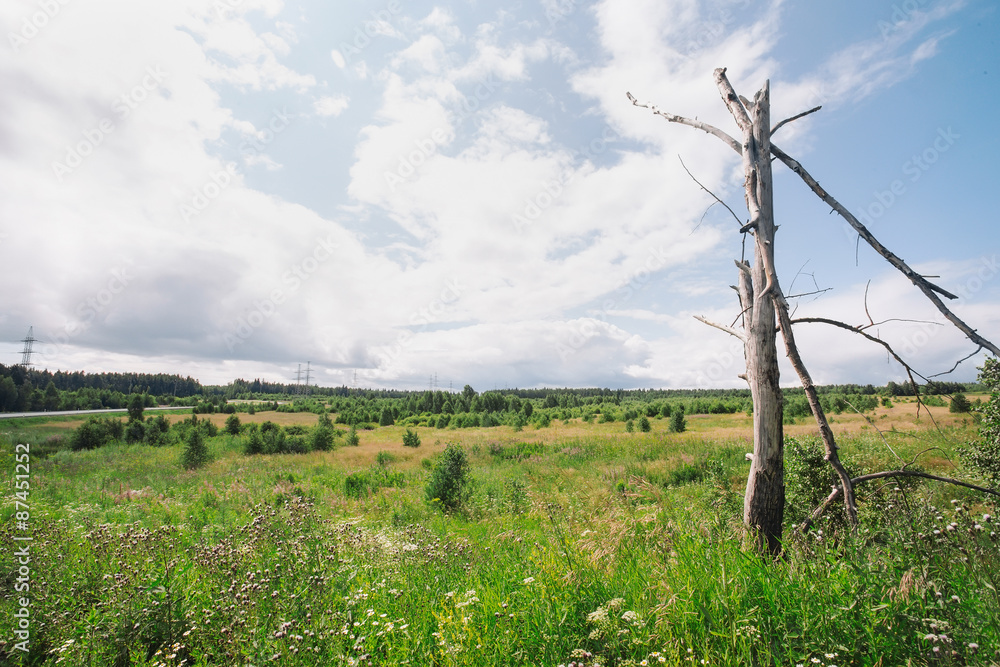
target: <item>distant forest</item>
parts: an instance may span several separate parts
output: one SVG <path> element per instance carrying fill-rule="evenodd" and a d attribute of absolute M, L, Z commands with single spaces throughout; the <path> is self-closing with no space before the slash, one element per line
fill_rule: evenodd
<path fill-rule="evenodd" d="M 163 405 L 187 406 L 209 410 L 218 409 L 228 402 L 263 400 L 271 401 L 301 399 L 307 394 L 312 398 L 357 399 L 367 402 L 395 399 L 411 411 L 438 413 L 446 406 L 469 409 L 478 393 L 467 385 L 462 391 L 450 392 L 422 390 L 415 391 L 308 386 L 238 379 L 226 385 L 203 385 L 194 378 L 171 374 L 56 372 L 0 364 L 0 412 L 13 412 L 125 408 L 131 394 L 144 394 L 146 406 Z M 509 410 L 511 399 L 536 402 L 539 408 L 570 407 L 607 403 L 620 404 L 624 402 L 649 403 L 665 400 L 685 400 L 697 411 L 737 411 L 749 408 L 749 389 L 644 389 L 574 388 L 528 389 L 513 388 L 486 392 L 483 396 L 498 397 L 491 402 L 503 402 Z M 867 385 L 828 385 L 817 388 L 820 393 L 829 397 L 854 395 L 892 397 L 913 395 L 913 386 L 891 382 L 883 387 Z M 976 383 L 930 382 L 920 386 L 921 394 L 930 396 L 978 390 Z M 784 390 L 791 404 L 804 394 L 799 387 Z M 331 400 L 326 403 L 331 407 L 339 402 Z"/>

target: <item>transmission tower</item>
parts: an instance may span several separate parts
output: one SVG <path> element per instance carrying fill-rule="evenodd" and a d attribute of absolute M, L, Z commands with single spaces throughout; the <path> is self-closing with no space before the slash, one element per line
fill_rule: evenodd
<path fill-rule="evenodd" d="M 296 383 L 295 394 L 300 394 L 300 385 L 302 374 L 301 364 L 299 364 L 295 376 Z"/>
<path fill-rule="evenodd" d="M 32 365 L 31 361 L 32 349 L 33 343 L 37 340 L 33 336 L 33 326 L 30 325 L 28 335 L 21 341 L 25 344 L 22 353 L 21 367 L 27 368 Z"/>
<path fill-rule="evenodd" d="M 307 368 L 305 374 L 305 393 L 308 395 L 310 392 L 310 383 L 311 371 L 310 367 L 311 363 L 307 361 Z"/>

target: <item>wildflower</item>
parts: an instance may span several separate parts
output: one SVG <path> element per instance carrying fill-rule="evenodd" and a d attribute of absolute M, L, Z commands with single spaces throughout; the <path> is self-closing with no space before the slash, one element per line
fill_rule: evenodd
<path fill-rule="evenodd" d="M 528 577 L 523 580 L 523 585 L 528 585 L 534 582 L 536 580 L 532 577 Z"/>

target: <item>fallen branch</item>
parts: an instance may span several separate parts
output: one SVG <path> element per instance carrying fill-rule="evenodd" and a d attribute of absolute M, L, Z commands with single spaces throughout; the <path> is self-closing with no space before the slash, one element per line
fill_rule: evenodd
<path fill-rule="evenodd" d="M 1000 491 L 955 479 L 917 471 L 903 470 L 893 470 L 869 474 L 860 476 L 851 480 L 852 485 L 869 480 L 896 477 L 919 477 L 952 484 L 1000 497 Z M 842 492 L 841 487 L 836 487 L 824 501 L 812 514 L 795 529 L 796 533 L 803 534 L 821 517 L 830 504 L 836 501 Z"/>

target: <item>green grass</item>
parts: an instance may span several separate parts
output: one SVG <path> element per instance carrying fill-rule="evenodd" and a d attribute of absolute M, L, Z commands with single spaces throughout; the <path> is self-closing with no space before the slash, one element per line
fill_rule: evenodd
<path fill-rule="evenodd" d="M 159 448 L 117 445 L 81 452 L 58 451 L 32 461 L 30 499 L 32 531 L 32 651 L 23 664 L 119 666 L 412 664 L 417 665 L 636 665 L 640 664 L 795 665 L 989 664 L 1000 647 L 1000 551 L 979 496 L 938 484 L 897 487 L 892 481 L 867 491 L 861 531 L 843 531 L 836 510 L 804 538 L 788 538 L 785 559 L 773 564 L 753 556 L 740 522 L 748 445 L 742 432 L 707 440 L 694 419 L 685 434 L 625 433 L 622 425 L 550 425 L 541 441 L 474 430 L 427 434 L 420 450 L 402 448 L 398 437 L 363 439 L 362 446 L 298 455 L 244 456 L 239 438 L 223 435 L 207 440 L 213 461 L 194 472 L 180 468 L 181 445 Z M 424 488 L 447 440 L 463 443 L 473 469 L 473 494 L 463 510 L 446 516 L 424 502 Z M 885 434 L 894 450 L 906 460 L 930 446 L 924 465 L 948 473 L 955 445 L 973 434 L 959 425 L 950 431 Z M 878 435 L 866 430 L 842 439 L 845 459 L 867 468 L 891 465 L 895 458 Z M 0 556 L 0 614 L 14 618 L 16 565 L 9 547 Z M 13 443 L 45 432 L 43 422 L 0 435 L 0 465 L 13 472 Z M 3 506 L 2 543 L 13 544 L 15 509 L 11 502 Z M 0 636 L 0 664 L 19 664 L 9 631 Z M 726 416 L 714 415 L 705 427 L 724 433 Z"/>

